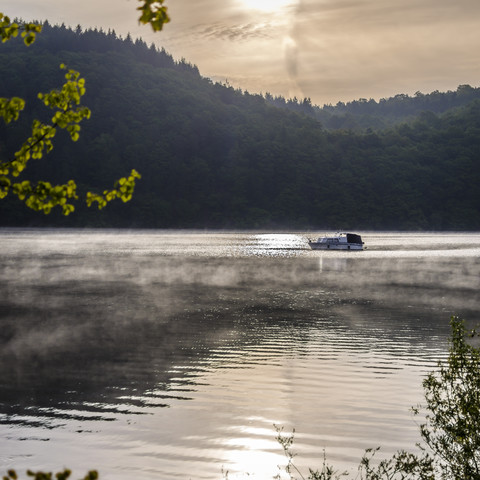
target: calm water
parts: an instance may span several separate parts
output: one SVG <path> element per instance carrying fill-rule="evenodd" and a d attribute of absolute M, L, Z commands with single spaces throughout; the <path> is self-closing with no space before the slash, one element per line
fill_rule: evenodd
<path fill-rule="evenodd" d="M 330 463 L 354 473 L 364 449 L 381 445 L 386 456 L 399 448 L 410 448 L 419 440 L 418 428 L 408 409 L 422 400 L 421 377 L 446 355 L 449 315 L 460 314 L 473 323 L 480 321 L 480 234 L 363 234 L 368 249 L 362 252 L 313 252 L 308 249 L 306 234 L 288 234 L 0 230 L 0 467 L 6 468 L 58 470 L 68 465 L 77 477 L 96 467 L 104 479 L 221 479 L 222 469 L 230 471 L 229 478 L 271 478 L 286 461 L 275 439 L 274 424 L 296 429 L 297 464 L 320 467 L 324 448 Z"/>

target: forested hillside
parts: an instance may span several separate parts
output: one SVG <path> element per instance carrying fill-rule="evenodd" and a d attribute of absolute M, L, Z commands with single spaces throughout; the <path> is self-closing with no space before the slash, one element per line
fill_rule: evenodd
<path fill-rule="evenodd" d="M 390 127 L 413 120 L 424 112 L 430 112 L 438 114 L 442 114 L 454 108 L 465 106 L 475 100 L 480 100 L 480 88 L 474 88 L 469 85 L 460 85 L 456 91 L 441 92 L 437 91 L 426 94 L 417 91 L 414 97 L 404 94 L 399 94 L 387 99 L 383 98 L 378 101 L 363 98 L 345 103 L 339 101 L 335 106 L 329 105 L 320 106 L 312 105 L 310 99 L 304 99 L 300 101 L 296 98 L 287 100 L 282 97 L 274 97 L 267 94 L 266 99 L 273 105 L 310 116 L 320 121 L 325 128 L 332 130 L 345 129 L 357 132 L 364 132 L 370 130 L 384 130 Z"/>
<path fill-rule="evenodd" d="M 33 46 L 26 48 L 21 41 L 0 45 L 0 97 L 21 96 L 28 102 L 19 122 L 0 126 L 0 157 L 9 159 L 26 137 L 33 118 L 49 115 L 35 96 L 63 83 L 60 62 L 79 71 L 86 80 L 87 91 L 83 103 L 92 110 L 92 118 L 82 124 L 81 139 L 74 144 L 65 136 L 56 138 L 54 151 L 28 168 L 30 176 L 62 182 L 74 177 L 81 190 L 110 188 L 113 180 L 135 168 L 142 174 L 132 202 L 109 205 L 104 211 L 80 207 L 68 219 L 55 212 L 47 216 L 30 211 L 13 197 L 0 201 L 0 226 L 95 226 L 168 228 L 389 229 L 422 229 L 479 230 L 480 222 L 480 89 L 463 85 L 455 92 L 398 96 L 378 102 L 364 100 L 320 108 L 305 100 L 299 102 L 252 94 L 211 82 L 185 61 L 175 62 L 169 54 L 132 38 L 120 39 L 112 32 L 46 26 Z"/>

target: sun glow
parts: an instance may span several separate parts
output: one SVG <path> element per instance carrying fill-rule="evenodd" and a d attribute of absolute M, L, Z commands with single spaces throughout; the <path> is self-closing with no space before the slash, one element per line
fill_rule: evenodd
<path fill-rule="evenodd" d="M 275 12 L 292 5 L 297 2 L 294 0 L 239 0 L 243 8 L 265 12 Z"/>
<path fill-rule="evenodd" d="M 271 429 L 261 428 L 237 427 L 239 436 L 233 437 L 225 442 L 226 449 L 225 466 L 234 476 L 233 478 L 246 478 L 251 475 L 257 478 L 273 478 L 273 474 L 278 473 L 279 468 L 286 463 L 284 454 L 281 448 L 275 439 Z"/>

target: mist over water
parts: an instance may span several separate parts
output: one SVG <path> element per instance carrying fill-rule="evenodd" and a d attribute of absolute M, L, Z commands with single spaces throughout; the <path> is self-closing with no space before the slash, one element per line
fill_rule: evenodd
<path fill-rule="evenodd" d="M 381 445 L 386 455 L 400 448 L 412 448 L 420 436 L 408 409 L 422 400 L 421 378 L 446 354 L 450 315 L 459 314 L 473 324 L 480 320 L 480 234 L 364 234 L 367 250 L 360 252 L 322 252 L 309 250 L 306 234 L 163 232 L 150 231 L 0 230 L 0 465 L 4 468 L 58 470 L 68 465 L 78 475 L 97 467 L 102 478 L 222 478 L 221 469 L 230 470 L 230 478 L 271 478 L 285 461 L 275 439 L 273 423 L 297 430 L 295 446 L 299 465 L 320 466 L 324 448 L 331 463 L 354 472 L 364 449 Z"/>

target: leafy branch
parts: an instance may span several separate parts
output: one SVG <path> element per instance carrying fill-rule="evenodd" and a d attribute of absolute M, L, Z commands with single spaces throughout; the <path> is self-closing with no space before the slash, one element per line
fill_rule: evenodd
<path fill-rule="evenodd" d="M 464 321 L 452 316 L 451 323 L 452 332 L 451 346 L 446 364 L 439 363 L 437 371 L 429 374 L 423 382 L 424 387 L 427 413 L 424 424 L 420 426 L 421 435 L 428 447 L 436 454 L 437 466 L 443 473 L 442 478 L 480 478 L 480 349 L 473 344 L 473 338 L 479 336 L 475 330 L 467 331 Z M 419 409 L 414 410 L 417 414 Z"/>
<path fill-rule="evenodd" d="M 105 190 L 102 195 L 92 193 L 88 191 L 86 199 L 88 208 L 95 202 L 97 202 L 99 210 L 103 208 L 107 205 L 107 203 L 115 199 L 120 199 L 124 202 L 128 202 L 132 197 L 135 185 L 135 179 L 140 179 L 141 175 L 137 171 L 133 169 L 128 177 L 124 177 L 116 181 L 113 190 Z"/>
<path fill-rule="evenodd" d="M 74 211 L 74 205 L 68 201 L 78 199 L 75 180 L 69 180 L 66 184 L 54 185 L 47 181 L 39 181 L 33 185 L 28 179 L 14 184 L 13 179 L 19 176 L 25 169 L 30 159 L 40 159 L 53 149 L 53 141 L 58 129 L 66 130 L 74 142 L 78 140 L 81 128 L 79 124 L 82 120 L 90 118 L 91 112 L 89 108 L 81 105 L 81 99 L 85 92 L 85 79 L 80 77 L 80 73 L 70 69 L 65 75 L 66 81 L 60 89 L 55 89 L 47 93 L 39 93 L 38 98 L 47 107 L 54 111 L 51 122 L 46 124 L 34 119 L 31 135 L 14 155 L 14 160 L 0 163 L 0 199 L 5 198 L 10 191 L 30 208 L 48 214 L 55 206 L 61 206 L 63 215 L 68 215 Z M 112 191 L 106 191 L 101 195 L 87 192 L 87 206 L 97 201 L 99 208 L 103 208 L 109 201 L 118 198 L 125 202 L 132 198 L 136 179 L 141 178 L 137 171 L 132 170 L 130 176 L 119 179 Z M 4 42 L 16 37 L 21 32 L 27 46 L 34 42 L 36 33 L 41 32 L 41 26 L 34 24 L 22 24 L 12 23 L 9 18 L 0 13 L 0 36 Z M 16 121 L 25 107 L 25 101 L 17 96 L 10 98 L 0 98 L 0 116 L 6 124 Z M 67 69 L 63 63 L 60 69 Z"/>
<path fill-rule="evenodd" d="M 0 37 L 3 43 L 13 38 L 17 37 L 20 32 L 23 39 L 26 46 L 30 46 L 36 39 L 36 34 L 41 32 L 42 26 L 38 24 L 34 23 L 23 23 L 19 24 L 15 22 L 11 22 L 9 17 L 0 12 Z"/>
<path fill-rule="evenodd" d="M 139 20 L 140 23 L 145 24 L 150 24 L 154 32 L 161 31 L 164 25 L 170 21 L 170 18 L 167 12 L 167 8 L 164 4 L 164 0 L 138 0 L 144 3 L 141 6 L 137 8 L 141 13 Z"/>
<path fill-rule="evenodd" d="M 28 469 L 27 475 L 35 480 L 52 480 L 52 472 L 44 472 L 40 471 L 34 472 Z M 55 474 L 56 480 L 66 480 L 70 477 L 71 473 L 70 469 L 66 469 L 62 471 Z M 12 470 L 8 470 L 7 475 L 3 475 L 3 480 L 18 480 L 18 476 L 15 470 L 10 469 Z M 85 476 L 82 480 L 98 480 L 98 472 L 94 470 L 90 470 Z"/>
<path fill-rule="evenodd" d="M 437 370 L 430 373 L 423 382 L 426 405 L 425 423 L 420 426 L 420 432 L 425 444 L 419 446 L 421 450 L 419 454 L 410 453 L 403 450 L 397 451 L 392 457 L 381 460 L 375 458 L 379 448 L 366 450 L 359 464 L 356 480 L 480 480 L 480 348 L 473 343 L 479 339 L 476 330 L 467 331 L 464 321 L 456 317 L 451 317 L 451 346 L 446 363 L 439 362 Z M 299 475 L 302 480 L 337 480 L 347 472 L 339 474 L 327 464 L 324 456 L 322 470 L 309 470 L 309 477 L 305 477 L 293 462 L 294 455 L 291 450 L 294 435 L 284 436 L 280 428 L 276 426 L 277 440 L 289 461 L 284 468 L 290 480 L 296 480 L 294 474 Z M 419 414 L 421 407 L 413 408 L 414 414 Z M 276 478 L 282 478 L 279 473 Z"/>
<path fill-rule="evenodd" d="M 85 93 L 85 81 L 76 70 L 69 70 L 65 75 L 66 81 L 60 90 L 53 90 L 47 94 L 39 93 L 38 97 L 44 105 L 55 111 L 50 124 L 46 124 L 34 119 L 31 135 L 16 153 L 13 160 L 6 162 L 0 162 L 0 199 L 5 198 L 10 191 L 30 208 L 48 214 L 54 206 L 61 206 L 63 215 L 68 215 L 75 210 L 69 200 L 78 199 L 75 182 L 71 180 L 64 184 L 54 185 L 44 180 L 33 184 L 28 180 L 13 183 L 13 177 L 18 177 L 26 167 L 29 159 L 40 159 L 53 149 L 53 140 L 58 129 L 64 129 L 69 133 L 72 141 L 79 140 L 80 123 L 84 118 L 90 118 L 91 113 L 88 108 L 80 105 L 82 97 Z M 86 198 L 88 207 L 96 202 L 101 210 L 109 202 L 118 198 L 125 202 L 132 198 L 136 179 L 142 178 L 136 170 L 132 170 L 129 176 L 118 179 L 113 190 L 105 190 L 102 195 L 88 192 Z M 0 37 L 3 43 L 15 38 L 20 34 L 27 46 L 31 45 L 36 40 L 36 34 L 41 32 L 43 26 L 33 23 L 13 23 L 8 16 L 0 12 Z M 137 8 L 141 13 L 139 23 L 150 24 L 154 31 L 161 31 L 164 24 L 170 22 L 164 0 L 139 0 L 143 4 Z M 17 96 L 10 98 L 0 98 L 0 116 L 6 124 L 17 121 L 25 106 L 25 101 Z M 60 68 L 65 69 L 63 63 Z"/>
<path fill-rule="evenodd" d="M 39 181 L 35 186 L 28 180 L 18 183 L 12 183 L 12 177 L 18 177 L 26 167 L 29 159 L 40 159 L 54 148 L 52 141 L 56 134 L 58 128 L 68 131 L 72 140 L 77 141 L 79 137 L 80 123 L 84 118 L 89 118 L 92 112 L 86 107 L 80 105 L 82 97 L 85 93 L 85 81 L 76 70 L 68 70 L 65 75 L 66 81 L 60 90 L 53 90 L 48 93 L 39 93 L 38 97 L 44 105 L 55 111 L 50 124 L 44 124 L 38 120 L 34 120 L 31 135 L 14 155 L 14 160 L 0 164 L 0 198 L 6 197 L 10 190 L 31 209 L 49 213 L 53 207 L 60 205 L 64 215 L 68 215 L 75 209 L 68 199 L 77 199 L 75 182 L 71 179 L 67 184 L 53 186 L 49 182 Z M 0 114 L 4 119 L 6 123 L 17 119 L 25 104 L 23 99 L 0 99 Z M 60 69 L 66 69 L 65 65 L 61 64 Z"/>
<path fill-rule="evenodd" d="M 283 428 L 276 425 L 273 425 L 277 432 L 276 440 L 282 448 L 287 459 L 287 464 L 284 468 L 285 472 L 289 475 L 290 480 L 296 480 L 294 473 L 298 474 L 302 480 L 339 480 L 341 476 L 348 476 L 347 472 L 338 473 L 333 467 L 327 464 L 325 451 L 324 453 L 323 462 L 321 470 L 314 470 L 310 468 L 308 477 L 305 477 L 300 470 L 295 464 L 293 460 L 295 456 L 291 449 L 294 441 L 294 435 L 295 431 L 294 428 L 291 435 L 283 435 Z M 273 477 L 277 480 L 283 478 L 280 473 Z"/>

